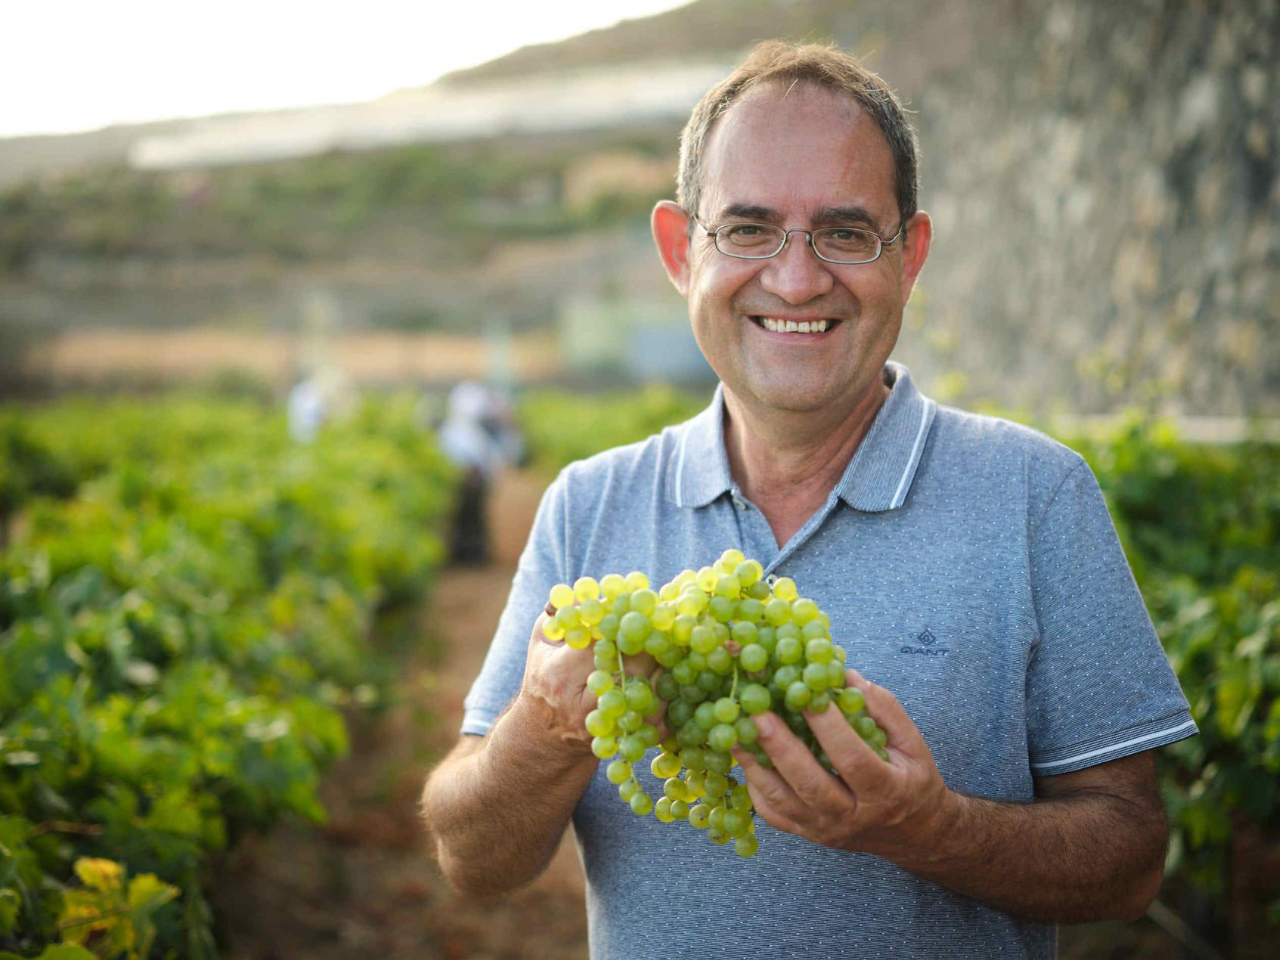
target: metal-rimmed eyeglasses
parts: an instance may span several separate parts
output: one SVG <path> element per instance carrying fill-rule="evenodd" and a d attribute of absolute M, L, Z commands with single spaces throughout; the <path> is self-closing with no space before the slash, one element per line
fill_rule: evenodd
<path fill-rule="evenodd" d="M 778 225 L 755 222 L 727 222 L 711 230 L 691 214 L 691 221 L 713 238 L 716 249 L 726 256 L 747 260 L 760 260 L 773 258 L 782 252 L 793 233 L 803 234 L 809 247 L 820 260 L 835 264 L 848 265 L 871 263 L 879 258 L 885 246 L 893 244 L 902 236 L 905 221 L 892 238 L 886 239 L 867 229 L 840 226 L 820 228 L 812 231 L 799 228 L 786 229 Z"/>

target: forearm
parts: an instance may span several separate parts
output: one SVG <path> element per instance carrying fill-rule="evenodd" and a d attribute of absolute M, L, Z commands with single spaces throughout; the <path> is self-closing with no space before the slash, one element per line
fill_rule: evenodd
<path fill-rule="evenodd" d="M 914 873 L 964 895 L 1020 917 L 1049 921 L 1080 922 L 1107 919 L 1134 919 L 1141 916 L 1159 889 L 1167 840 L 1167 823 L 1162 811 L 1104 793 L 1085 792 L 1021 805 L 949 793 L 931 849 L 912 855 L 896 855 L 891 858 Z"/>
<path fill-rule="evenodd" d="M 477 751 L 440 766 L 430 778 L 424 791 L 422 810 L 435 839 L 440 867 L 453 886 L 465 893 L 481 895 L 503 893 L 535 877 L 552 857 L 576 804 L 599 763 L 593 755 L 575 750 L 556 738 L 547 736 L 548 719 L 540 714 L 545 706 L 533 699 L 518 697 L 510 709 L 499 718 Z"/>

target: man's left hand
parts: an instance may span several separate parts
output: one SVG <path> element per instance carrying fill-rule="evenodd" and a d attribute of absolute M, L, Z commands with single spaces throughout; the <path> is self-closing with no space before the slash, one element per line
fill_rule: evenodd
<path fill-rule="evenodd" d="M 772 826 L 833 848 L 874 853 L 901 864 L 930 858 L 936 839 L 945 828 L 953 795 L 944 783 L 923 737 L 893 694 L 848 669 L 846 680 L 864 694 L 867 713 L 887 732 L 888 763 L 860 738 L 834 704 L 822 713 L 805 712 L 806 719 L 833 766 L 836 776 L 828 772 L 779 717 L 769 712 L 756 716 L 760 741 L 775 767 L 767 770 L 740 746 L 733 751 L 743 769 L 755 809 Z"/>

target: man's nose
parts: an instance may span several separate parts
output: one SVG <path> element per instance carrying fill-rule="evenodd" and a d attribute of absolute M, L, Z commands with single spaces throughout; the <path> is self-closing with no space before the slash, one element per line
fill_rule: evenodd
<path fill-rule="evenodd" d="M 800 230 L 789 233 L 787 242 L 782 251 L 766 262 L 765 267 L 761 274 L 761 285 L 767 291 L 794 305 L 800 305 L 831 291 L 834 284 L 834 278 L 826 263 L 818 258 L 810 246 L 806 234 Z"/>

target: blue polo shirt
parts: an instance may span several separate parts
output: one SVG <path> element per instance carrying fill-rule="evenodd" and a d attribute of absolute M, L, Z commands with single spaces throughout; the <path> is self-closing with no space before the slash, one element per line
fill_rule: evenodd
<path fill-rule="evenodd" d="M 554 584 L 612 572 L 645 571 L 656 586 L 734 546 L 778 576 L 788 576 L 831 617 L 831 633 L 860 673 L 893 692 L 919 728 L 948 787 L 973 795 L 1017 802 L 1034 799 L 1034 777 L 1067 773 L 1191 736 L 1197 730 L 1137 590 L 1094 477 L 1078 454 L 1029 428 L 940 406 L 919 393 L 905 367 L 890 362 L 884 372 L 892 391 L 826 502 L 786 544 L 778 544 L 763 514 L 743 496 L 730 474 L 723 438 L 723 393 L 700 415 L 648 439 L 568 466 L 546 491 L 485 664 L 466 700 L 463 733 L 484 735 L 519 689 L 531 627 Z M 873 855 L 832 850 L 780 831 L 757 818 L 758 854 L 745 861 L 684 823 L 635 817 L 606 780 L 603 763 L 573 813 L 575 832 L 586 872 L 591 954 L 595 958 L 856 956 L 860 958 L 1052 958 L 1057 950 L 1055 925 L 1023 921 L 935 885 Z M 647 793 L 662 795 L 645 762 L 636 766 Z"/>

